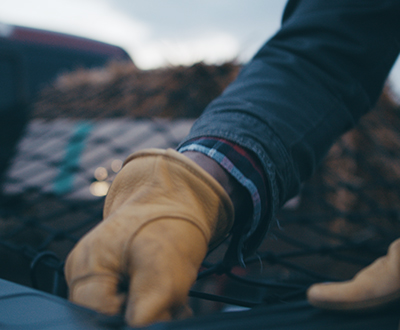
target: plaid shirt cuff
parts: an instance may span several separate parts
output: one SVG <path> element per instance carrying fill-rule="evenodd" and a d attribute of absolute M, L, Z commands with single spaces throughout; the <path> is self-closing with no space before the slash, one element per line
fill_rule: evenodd
<path fill-rule="evenodd" d="M 218 163 L 239 182 L 242 186 L 246 188 L 250 195 L 252 200 L 253 210 L 250 221 L 250 226 L 246 226 L 245 232 L 241 233 L 241 238 L 238 244 L 238 255 L 240 263 L 244 264 L 242 251 L 244 243 L 258 228 L 262 220 L 267 215 L 267 190 L 263 171 L 257 159 L 245 149 L 229 141 L 223 139 L 211 137 L 205 137 L 203 138 L 195 139 L 187 142 L 178 149 L 179 152 L 194 151 L 202 153 L 216 161 Z"/>

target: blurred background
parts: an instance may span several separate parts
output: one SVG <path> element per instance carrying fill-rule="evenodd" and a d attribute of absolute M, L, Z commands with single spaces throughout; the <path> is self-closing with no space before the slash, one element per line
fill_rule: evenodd
<path fill-rule="evenodd" d="M 259 0 L 245 1 L 210 1 L 192 2 L 181 0 L 164 1 L 156 0 L 145 1 L 113 0 L 82 0 L 64 0 L 54 1 L 42 0 L 36 1 L 18 0 L 11 2 L 2 1 L 0 5 L 0 21 L 6 23 L 27 26 L 72 34 L 121 46 L 131 55 L 136 65 L 142 69 L 154 68 L 168 64 L 190 64 L 203 60 L 209 63 L 220 62 L 236 58 L 246 60 L 260 47 L 263 42 L 277 30 L 286 0 L 263 1 Z"/>
<path fill-rule="evenodd" d="M 182 64 L 188 65 L 201 61 L 208 63 L 217 63 L 237 59 L 241 62 L 248 60 L 256 51 L 278 28 L 286 0 L 204 0 L 200 1 L 170 0 L 166 1 L 154 0 L 143 1 L 133 0 L 38 0 L 34 1 L 24 0 L 0 1 L 0 22 L 66 33 L 93 39 L 120 46 L 126 50 L 140 69 L 151 69 L 169 64 L 175 65 Z M 395 90 L 400 91 L 400 64 L 398 63 L 392 73 Z M 6 27 L 0 26 L 0 35 L 8 32 Z"/>

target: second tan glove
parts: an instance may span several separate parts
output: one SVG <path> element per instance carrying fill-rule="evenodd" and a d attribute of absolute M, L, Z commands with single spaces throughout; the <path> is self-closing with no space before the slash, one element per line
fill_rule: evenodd
<path fill-rule="evenodd" d="M 114 181 L 107 196 L 104 209 L 104 220 L 85 236 L 81 240 L 67 258 L 65 272 L 70 291 L 70 299 L 77 303 L 108 314 L 117 314 L 126 309 L 125 316 L 128 324 L 137 326 L 175 318 L 185 309 L 188 292 L 196 278 L 198 270 L 209 246 L 216 244 L 228 234 L 234 219 L 232 203 L 224 190 L 211 176 L 195 163 L 173 150 L 149 149 L 132 155 L 127 159 L 123 168 Z M 125 278 L 129 279 L 129 292 L 120 291 L 119 286 Z"/>
<path fill-rule="evenodd" d="M 316 284 L 310 287 L 307 293 L 308 299 L 313 306 L 321 308 L 332 310 L 360 311 L 381 308 L 400 299 L 400 239 L 398 239 L 390 245 L 387 255 L 378 259 L 369 266 L 361 270 L 352 280 L 336 283 Z"/>

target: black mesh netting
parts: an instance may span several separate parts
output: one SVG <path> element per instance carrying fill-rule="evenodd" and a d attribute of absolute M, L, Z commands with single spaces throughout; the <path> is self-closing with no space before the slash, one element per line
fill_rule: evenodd
<path fill-rule="evenodd" d="M 191 304 L 196 314 L 204 314 L 214 311 L 285 302 L 303 299 L 306 288 L 313 282 L 347 279 L 385 252 L 389 244 L 400 236 L 400 114 L 398 106 L 386 96 L 374 110 L 361 121 L 357 128 L 343 136 L 334 146 L 312 180 L 304 184 L 300 195 L 288 202 L 278 216 L 256 256 L 246 261 L 247 268 L 235 268 L 228 272 L 222 269 L 219 263 L 226 247 L 222 246 L 208 256 L 191 293 Z M 48 90 L 37 104 L 52 112 L 51 116 L 37 115 L 32 118 L 19 142 L 17 151 L 6 174 L 2 190 L 0 210 L 0 277 L 62 296 L 67 296 L 63 275 L 63 263 L 67 254 L 80 237 L 101 220 L 104 197 L 110 182 L 121 166 L 121 161 L 132 152 L 149 147 L 175 147 L 191 128 L 192 119 L 158 119 L 103 116 L 95 120 L 93 113 L 88 121 L 81 111 L 78 116 L 56 117 L 57 109 L 56 99 L 63 97 Z"/>

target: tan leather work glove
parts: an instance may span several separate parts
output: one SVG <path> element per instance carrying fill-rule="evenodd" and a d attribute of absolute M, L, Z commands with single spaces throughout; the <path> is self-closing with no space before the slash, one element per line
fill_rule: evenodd
<path fill-rule="evenodd" d="M 336 283 L 316 284 L 310 287 L 307 293 L 309 302 L 316 307 L 332 310 L 338 310 L 357 311 L 381 308 L 391 303 L 400 299 L 400 239 L 398 239 L 390 245 L 387 255 L 378 259 L 369 266 L 361 270 L 352 280 Z"/>
<path fill-rule="evenodd" d="M 229 232 L 234 219 L 233 208 L 230 198 L 217 181 L 193 161 L 173 150 L 148 149 L 131 155 L 126 160 L 123 168 L 116 177 L 106 198 L 104 210 L 104 220 L 81 239 L 67 258 L 65 272 L 70 292 L 70 299 L 74 302 L 107 314 L 125 313 L 125 317 L 129 325 L 137 326 L 176 318 L 188 310 L 186 306 L 188 291 L 196 278 L 198 270 L 210 245 L 218 244 Z M 119 287 L 124 278 L 129 278 L 129 292 L 120 292 Z"/>

